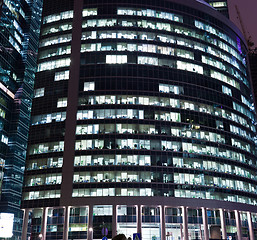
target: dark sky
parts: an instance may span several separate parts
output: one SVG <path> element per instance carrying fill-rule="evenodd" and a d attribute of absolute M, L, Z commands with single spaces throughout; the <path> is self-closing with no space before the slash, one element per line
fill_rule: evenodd
<path fill-rule="evenodd" d="M 233 22 L 241 29 L 240 21 L 237 17 L 236 8 L 235 10 L 235 5 L 237 5 L 241 15 L 241 18 L 243 22 L 247 36 L 247 37 L 251 36 L 252 40 L 255 44 L 254 48 L 255 47 L 257 47 L 257 0 L 228 0 L 230 17 Z"/>

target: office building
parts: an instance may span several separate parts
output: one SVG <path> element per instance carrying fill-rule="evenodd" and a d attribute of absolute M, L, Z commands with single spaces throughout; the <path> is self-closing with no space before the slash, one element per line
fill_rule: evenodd
<path fill-rule="evenodd" d="M 226 0 L 203 0 L 205 1 L 210 4 L 210 5 L 216 9 L 228 18 L 229 18 L 228 3 L 228 1 Z"/>
<path fill-rule="evenodd" d="M 3 0 L 0 0 L 0 15 L 1 13 L 3 2 Z"/>
<path fill-rule="evenodd" d="M 110 238 L 120 232 L 131 238 L 134 233 L 141 233 L 143 240 L 164 239 L 231 239 L 242 239 L 246 237 L 254 240 L 257 236 L 256 146 L 254 140 L 256 133 L 256 115 L 253 103 L 251 83 L 246 55 L 247 51 L 245 39 L 235 25 L 205 2 L 197 0 L 147 0 L 137 1 L 45 0 L 36 78 L 26 165 L 22 207 L 24 211 L 23 240 L 27 235 L 32 239 L 102 239 L 104 235 Z"/>
<path fill-rule="evenodd" d="M 255 102 L 257 98 L 257 51 L 255 50 L 251 50 L 253 51 L 249 51 L 248 55 L 250 68 L 252 80 L 253 88 L 255 98 Z"/>
<path fill-rule="evenodd" d="M 32 103 L 33 87 L 34 78 L 36 70 L 36 64 L 40 25 L 42 6 L 42 1 L 35 1 L 31 0 L 23 1 L 7 1 L 0 1 L 0 99 L 0 181 L 1 187 L 0 214 L 1 223 L 0 238 L 13 236 L 12 239 L 21 239 L 23 213 L 20 209 L 22 195 L 23 177 L 25 166 L 27 144 L 30 121 L 30 111 Z M 9 222 L 10 215 L 13 220 Z M 11 227 L 13 223 L 13 232 Z"/>

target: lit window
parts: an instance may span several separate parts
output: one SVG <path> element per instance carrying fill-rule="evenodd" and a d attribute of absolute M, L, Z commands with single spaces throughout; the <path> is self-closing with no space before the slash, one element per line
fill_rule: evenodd
<path fill-rule="evenodd" d="M 193 52 L 192 52 L 185 50 L 181 49 L 177 49 L 177 56 L 180 57 L 186 58 L 189 59 L 194 59 L 194 55 Z"/>
<path fill-rule="evenodd" d="M 2 142 L 6 144 L 8 144 L 8 137 L 4 135 L 2 135 L 1 139 L 1 143 Z"/>
<path fill-rule="evenodd" d="M 7 87 L 0 82 L 0 90 L 1 90 L 11 97 L 13 100 L 15 95 L 10 91 L 10 89 L 9 91 Z"/>
<path fill-rule="evenodd" d="M 243 95 L 242 95 L 241 96 L 242 103 L 246 104 L 250 109 L 252 105 Z"/>
<path fill-rule="evenodd" d="M 42 71 L 51 70 L 57 68 L 66 67 L 70 65 L 70 59 L 68 58 L 63 58 L 65 59 L 60 59 L 53 61 L 44 62 L 39 64 L 38 68 L 38 72 Z"/>
<path fill-rule="evenodd" d="M 63 46 L 65 47 L 54 48 L 50 48 L 52 49 L 42 51 L 39 55 L 39 59 L 43 59 L 48 58 L 54 56 L 59 56 L 67 54 L 70 54 L 71 52 L 71 46 Z"/>
<path fill-rule="evenodd" d="M 65 71 L 57 72 L 55 74 L 55 78 L 54 81 L 68 80 L 69 78 L 69 70 Z"/>
<path fill-rule="evenodd" d="M 211 77 L 214 78 L 215 78 L 228 84 L 239 89 L 240 89 L 240 84 L 233 79 L 219 72 L 212 70 L 211 71 Z"/>
<path fill-rule="evenodd" d="M 183 22 L 183 17 L 178 15 L 173 15 L 175 14 L 165 12 L 161 12 L 150 9 L 130 9 L 120 8 L 117 10 L 117 14 L 120 15 L 133 15 L 150 17 L 154 17 L 162 19 L 166 19 L 174 21 Z"/>
<path fill-rule="evenodd" d="M 154 65 L 158 65 L 158 58 L 149 57 L 139 56 L 138 59 L 138 64 L 145 64 Z"/>
<path fill-rule="evenodd" d="M 67 12 L 63 12 L 59 15 L 61 15 L 61 19 L 66 19 L 73 18 L 73 11 L 65 11 Z"/>
<path fill-rule="evenodd" d="M 60 121 L 64 121 L 66 118 L 66 112 L 59 112 L 55 113 L 47 114 L 32 116 L 32 117 L 31 121 L 32 125 L 45 124 L 49 123 L 53 121 L 60 122 Z"/>
<path fill-rule="evenodd" d="M 22 44 L 22 41 L 20 36 L 15 30 L 14 34 L 16 41 L 17 39 L 19 43 Z"/>
<path fill-rule="evenodd" d="M 38 88 L 40 89 L 35 89 L 34 92 L 34 98 L 36 98 L 44 96 L 44 92 L 45 88 Z"/>
<path fill-rule="evenodd" d="M 223 85 L 222 86 L 222 92 L 230 96 L 232 96 L 232 92 L 231 89 Z"/>
<path fill-rule="evenodd" d="M 60 190 L 51 190 L 49 191 L 36 191 L 25 193 L 23 197 L 24 200 L 43 199 L 56 198 L 60 198 L 61 194 L 60 195 Z"/>
<path fill-rule="evenodd" d="M 9 36 L 9 41 L 19 53 L 21 53 L 21 49 L 19 44 L 18 44 L 16 40 L 13 40 L 15 39 L 11 36 Z"/>
<path fill-rule="evenodd" d="M 43 153 L 63 151 L 64 147 L 64 142 L 62 141 L 58 141 L 60 142 L 43 143 L 31 145 L 31 146 L 29 150 L 29 154 L 41 154 Z"/>
<path fill-rule="evenodd" d="M 94 91 L 95 89 L 95 83 L 93 82 L 85 82 L 84 85 L 84 91 Z"/>
<path fill-rule="evenodd" d="M 59 100 L 58 98 L 57 107 L 58 108 L 63 107 L 67 107 L 67 98 L 60 98 Z"/>
<path fill-rule="evenodd" d="M 6 114 L 4 110 L 0 108 L 0 117 L 5 118 L 5 114 Z"/>
<path fill-rule="evenodd" d="M 226 7 L 227 5 L 227 3 L 225 2 L 214 2 L 209 4 L 212 5 L 214 7 Z"/>
<path fill-rule="evenodd" d="M 106 63 L 109 64 L 122 64 L 127 63 L 127 55 L 107 55 L 106 58 Z"/>
<path fill-rule="evenodd" d="M 91 8 L 93 9 L 84 9 L 82 13 L 83 17 L 95 15 L 97 15 L 97 9 L 95 8 Z"/>
<path fill-rule="evenodd" d="M 184 62 L 178 61 L 177 62 L 177 68 L 183 70 L 185 70 L 198 73 L 201 74 L 203 74 L 203 67 L 198 65 Z"/>
<path fill-rule="evenodd" d="M 173 85 L 163 84 L 159 84 L 159 90 L 160 92 L 169 93 L 179 94 L 184 92 L 183 89 L 183 87 L 181 87 Z"/>
<path fill-rule="evenodd" d="M 59 13 L 61 14 L 57 14 L 46 16 L 43 20 L 43 24 L 45 24 L 53 22 L 60 21 L 62 19 L 68 19 L 73 18 L 73 11 L 68 11 L 64 12 Z"/>
<path fill-rule="evenodd" d="M 40 42 L 39 46 L 42 47 L 51 45 L 58 44 L 71 41 L 71 34 L 67 34 L 65 35 L 57 36 L 44 39 Z"/>
<path fill-rule="evenodd" d="M 89 52 L 96 51 L 96 45 L 97 44 L 82 44 L 81 47 L 81 52 Z M 101 44 L 98 44 L 98 46 L 101 46 Z M 98 49 L 97 49 L 98 52 L 100 50 Z"/>
<path fill-rule="evenodd" d="M 57 25 L 56 25 L 49 27 L 43 29 L 41 34 L 44 35 L 45 35 L 58 32 L 70 30 L 72 28 L 72 24 L 70 22 L 69 24 Z"/>

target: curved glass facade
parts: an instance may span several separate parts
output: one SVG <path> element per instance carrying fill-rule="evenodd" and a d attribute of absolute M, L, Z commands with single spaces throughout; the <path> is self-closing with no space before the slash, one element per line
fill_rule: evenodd
<path fill-rule="evenodd" d="M 101 239 L 103 235 L 114 236 L 116 232 L 130 235 L 139 231 L 144 239 L 163 239 L 168 236 L 172 239 L 218 238 L 226 236 L 249 237 L 252 233 L 255 220 L 253 208 L 257 203 L 256 149 L 255 140 L 256 131 L 255 124 L 256 117 L 246 56 L 246 46 L 236 28 L 227 20 L 209 7 L 195 1 L 183 5 L 171 0 L 140 3 L 112 1 L 108 3 L 84 1 L 69 5 L 64 11 L 48 1 L 53 7 L 45 10 L 42 30 L 32 115 L 23 200 L 24 208 L 33 209 L 31 237 L 41 233 L 49 239 L 71 239 L 76 238 Z"/>

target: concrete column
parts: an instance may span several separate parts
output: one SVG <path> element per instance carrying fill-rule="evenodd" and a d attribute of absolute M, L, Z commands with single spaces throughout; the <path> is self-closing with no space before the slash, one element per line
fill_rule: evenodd
<path fill-rule="evenodd" d="M 142 231 L 142 207 L 141 205 L 137 205 L 137 233 L 141 233 Z"/>
<path fill-rule="evenodd" d="M 93 205 L 89 205 L 89 209 L 88 224 L 88 236 L 87 240 L 93 240 Z"/>
<path fill-rule="evenodd" d="M 46 233 L 47 221 L 48 207 L 47 208 L 43 208 L 43 212 L 42 219 L 41 228 L 42 240 L 45 240 L 46 238 Z"/>
<path fill-rule="evenodd" d="M 29 209 L 25 209 L 24 212 L 23 219 L 22 234 L 22 240 L 26 240 L 27 238 L 28 222 L 29 218 L 29 214 L 30 210 Z"/>
<path fill-rule="evenodd" d="M 63 236 L 63 240 L 68 240 L 68 236 L 69 224 L 70 208 L 70 206 L 66 206 L 65 209 L 64 223 Z"/>
<path fill-rule="evenodd" d="M 204 227 L 204 238 L 205 240 L 209 240 L 209 236 L 208 223 L 207 211 L 206 208 L 202 208 L 203 225 Z"/>
<path fill-rule="evenodd" d="M 202 227 L 200 223 L 199 225 L 200 235 L 200 239 L 203 239 L 202 231 Z"/>
<path fill-rule="evenodd" d="M 161 227 L 161 240 L 165 240 L 166 239 L 166 235 L 165 220 L 165 206 L 160 206 L 160 211 Z"/>
<path fill-rule="evenodd" d="M 247 212 L 247 216 L 249 229 L 250 240 L 254 240 L 254 231 L 253 226 L 251 213 L 249 212 Z"/>
<path fill-rule="evenodd" d="M 237 239 L 240 240 L 242 239 L 242 230 L 241 223 L 240 212 L 237 210 L 235 210 L 236 225 L 237 229 Z"/>
<path fill-rule="evenodd" d="M 117 235 L 117 205 L 113 205 L 113 209 L 112 220 L 112 238 Z"/>
<path fill-rule="evenodd" d="M 61 191 L 60 206 L 69 206 L 72 200 L 73 186 L 74 164 L 75 152 L 76 132 L 76 128 L 78 101 L 78 97 L 80 74 L 80 57 L 82 29 L 82 20 L 83 0 L 74 0 L 74 14 L 72 26 L 72 32 L 71 53 L 70 57 L 71 61 L 70 66 L 70 74 L 68 84 L 67 94 L 68 94 L 66 113 L 65 127 L 64 146 L 63 158 L 62 177 Z"/>
<path fill-rule="evenodd" d="M 183 240 L 183 226 L 184 225 L 180 224 L 180 236 L 182 240 Z"/>
<path fill-rule="evenodd" d="M 188 222 L 187 209 L 184 205 L 182 208 L 183 224 L 183 238 L 181 239 L 185 240 L 188 240 Z"/>
<path fill-rule="evenodd" d="M 220 213 L 221 227 L 222 235 L 222 239 L 227 239 L 226 226 L 225 217 L 225 213 L 223 209 L 220 209 Z"/>

